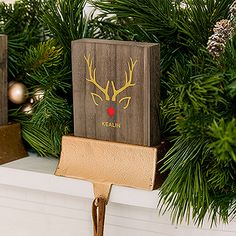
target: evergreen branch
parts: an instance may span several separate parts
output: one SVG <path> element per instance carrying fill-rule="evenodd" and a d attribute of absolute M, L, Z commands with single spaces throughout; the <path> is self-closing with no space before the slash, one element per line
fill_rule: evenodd
<path fill-rule="evenodd" d="M 232 1 L 232 0 L 221 1 L 209 0 L 185 0 L 186 8 L 184 10 L 184 17 L 178 19 L 177 24 L 180 34 L 180 38 L 183 43 L 190 45 L 187 47 L 195 51 L 201 46 L 205 46 L 212 31 L 215 22 L 223 18 L 226 18 L 228 13 L 229 7 Z"/>
<path fill-rule="evenodd" d="M 226 122 L 223 118 L 217 123 L 215 120 L 210 127 L 209 135 L 215 139 L 215 141 L 210 144 L 209 143 L 209 147 L 213 152 L 215 157 L 215 161 L 223 162 L 224 166 L 231 163 L 232 161 L 236 163 L 236 121 L 234 118 L 230 121 L 226 123 Z"/>
<path fill-rule="evenodd" d="M 47 41 L 39 44 L 39 45 L 30 47 L 27 52 L 23 55 L 21 64 L 24 69 L 24 75 L 22 72 L 22 78 L 25 84 L 27 85 L 30 92 L 30 96 L 34 96 L 35 91 L 39 89 L 43 91 L 43 96 L 38 101 L 34 101 L 32 112 L 32 114 L 22 113 L 20 108 L 8 111 L 11 119 L 20 122 L 22 126 L 22 133 L 24 141 L 40 155 L 45 156 L 54 156 L 58 157 L 60 153 L 61 141 L 61 137 L 71 131 L 72 127 L 72 113 L 71 98 L 68 94 L 71 90 L 71 73 L 68 67 L 63 67 L 63 57 L 61 48 L 55 46 L 55 43 L 52 39 Z"/>
<path fill-rule="evenodd" d="M 9 75 L 11 79 L 15 78 L 20 74 L 22 68 L 20 64 L 21 58 L 24 51 L 28 49 L 29 46 L 34 45 L 43 40 L 44 36 L 44 29 L 42 25 L 38 19 L 43 12 L 42 7 L 42 0 L 19 0 L 12 4 L 0 3 L 0 33 L 8 35 L 8 53 L 9 57 L 8 59 Z"/>
<path fill-rule="evenodd" d="M 190 213 L 193 208 L 193 219 L 199 218 L 197 223 L 201 224 L 206 213 L 205 211 L 208 207 L 210 202 L 208 190 L 207 181 L 202 174 L 203 170 L 202 169 L 201 156 L 204 152 L 205 146 L 205 138 L 195 139 L 186 138 L 184 134 L 178 138 L 173 146 L 168 153 L 165 158 L 166 161 L 163 168 L 163 172 L 170 168 L 170 173 L 161 188 L 160 203 L 159 201 L 160 211 L 170 210 L 172 219 L 173 222 L 180 223 L 185 219 L 189 222 L 191 214 Z"/>
<path fill-rule="evenodd" d="M 67 59 L 67 62 L 71 62 L 70 61 L 71 41 L 77 39 L 87 37 L 92 37 L 92 29 L 88 28 L 89 20 L 85 18 L 83 12 L 85 4 L 85 0 L 60 0 L 56 1 L 50 0 L 45 4 L 45 8 L 48 9 L 43 15 L 42 20 L 49 29 L 52 35 L 59 44 L 64 50 L 65 55 Z"/>
<path fill-rule="evenodd" d="M 27 73 L 31 73 L 33 72 L 41 69 L 40 67 L 42 66 L 47 68 L 54 69 L 51 67 L 58 67 L 61 65 L 62 61 L 62 49 L 56 46 L 54 40 L 49 40 L 40 43 L 36 46 L 31 46 L 25 55 L 23 59 L 23 65 L 22 65 Z"/>
<path fill-rule="evenodd" d="M 50 127 L 51 125 L 53 126 L 56 124 L 60 124 L 63 120 L 67 121 L 72 120 L 72 106 L 70 106 L 66 100 L 59 96 L 54 94 L 49 90 L 44 94 L 44 98 L 42 100 L 35 104 L 34 109 L 34 114 L 31 119 L 31 122 L 40 127 L 41 125 Z"/>

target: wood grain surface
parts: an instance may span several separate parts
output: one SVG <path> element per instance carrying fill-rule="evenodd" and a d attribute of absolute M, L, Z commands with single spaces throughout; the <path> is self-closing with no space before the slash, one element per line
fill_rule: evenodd
<path fill-rule="evenodd" d="M 7 90 L 7 36 L 5 35 L 0 35 L 0 125 L 4 125 L 7 124 L 8 120 L 8 109 Z"/>
<path fill-rule="evenodd" d="M 91 138 L 126 143 L 149 146 L 155 146 L 160 142 L 159 113 L 160 91 L 159 85 L 160 81 L 160 53 L 159 44 L 106 40 L 87 39 L 77 40 L 72 42 L 73 98 L 74 102 L 74 132 L 75 136 Z"/>

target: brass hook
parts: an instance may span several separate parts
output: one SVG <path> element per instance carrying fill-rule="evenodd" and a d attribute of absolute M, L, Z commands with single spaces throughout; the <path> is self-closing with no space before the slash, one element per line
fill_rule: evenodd
<path fill-rule="evenodd" d="M 98 197 L 94 199 L 92 206 L 92 214 L 93 220 L 94 236 L 103 236 L 104 229 L 105 213 L 106 201 L 105 199 L 101 197 Z"/>

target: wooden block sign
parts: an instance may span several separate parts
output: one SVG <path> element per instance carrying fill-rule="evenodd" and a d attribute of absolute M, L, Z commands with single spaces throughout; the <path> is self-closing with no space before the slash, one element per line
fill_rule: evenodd
<path fill-rule="evenodd" d="M 76 136 L 118 142 L 149 146 L 153 146 L 158 144 L 160 140 L 159 120 L 158 119 L 160 95 L 160 67 L 159 44 L 144 43 L 120 41 L 87 39 L 77 40 L 72 42 L 72 60 L 73 82 L 74 118 L 74 135 Z"/>
<path fill-rule="evenodd" d="M 7 90 L 7 36 L 5 35 L 0 35 L 0 125 L 4 125 L 7 124 L 8 120 L 8 109 Z"/>

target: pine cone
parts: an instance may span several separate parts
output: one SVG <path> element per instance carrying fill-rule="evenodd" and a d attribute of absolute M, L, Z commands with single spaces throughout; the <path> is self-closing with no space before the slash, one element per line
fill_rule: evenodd
<path fill-rule="evenodd" d="M 213 56 L 214 59 L 216 59 L 224 52 L 227 41 L 230 39 L 234 30 L 231 21 L 224 19 L 217 22 L 216 23 L 213 30 L 214 34 L 208 38 L 207 49 L 209 53 Z"/>
<path fill-rule="evenodd" d="M 217 59 L 224 51 L 225 49 L 225 45 L 226 44 L 222 43 L 209 39 L 207 45 L 207 49 L 209 53 L 213 56 L 213 58 Z"/>
<path fill-rule="evenodd" d="M 227 40 L 230 37 L 233 30 L 233 28 L 230 20 L 222 19 L 224 20 L 221 20 L 217 22 L 216 23 L 214 27 L 213 32 L 216 34 L 220 34 L 221 36 L 222 37 Z"/>

